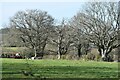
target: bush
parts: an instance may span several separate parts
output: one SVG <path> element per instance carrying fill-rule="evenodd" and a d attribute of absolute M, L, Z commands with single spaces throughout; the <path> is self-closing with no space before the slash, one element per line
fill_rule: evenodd
<path fill-rule="evenodd" d="M 57 59 L 57 55 L 45 55 L 44 54 L 43 59 Z"/>
<path fill-rule="evenodd" d="M 77 60 L 78 58 L 77 54 L 66 54 L 65 57 L 65 59 L 70 60 Z"/>
<path fill-rule="evenodd" d="M 91 53 L 88 53 L 87 55 L 87 59 L 90 60 L 95 60 L 95 54 Z"/>
<path fill-rule="evenodd" d="M 28 58 L 34 57 L 34 51 L 29 49 L 24 49 L 23 52 L 22 56 L 26 56 Z"/>
<path fill-rule="evenodd" d="M 116 56 L 115 51 L 114 51 L 110 52 L 110 53 L 107 57 L 107 61 L 109 62 L 113 62 L 115 59 L 115 54 Z M 118 58 L 117 57 L 117 59 L 118 59 Z"/>
<path fill-rule="evenodd" d="M 86 61 L 88 61 L 87 55 L 82 55 L 80 59 Z"/>
<path fill-rule="evenodd" d="M 66 56 L 68 55 L 61 55 L 61 59 L 66 59 Z"/>
<path fill-rule="evenodd" d="M 95 61 L 100 61 L 101 60 L 101 56 L 100 55 L 96 53 L 95 56 Z"/>

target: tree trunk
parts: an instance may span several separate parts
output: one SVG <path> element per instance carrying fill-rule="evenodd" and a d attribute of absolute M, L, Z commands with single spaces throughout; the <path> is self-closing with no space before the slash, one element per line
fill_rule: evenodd
<path fill-rule="evenodd" d="M 57 51 L 58 59 L 62 58 L 61 57 L 61 53 L 60 44 L 58 44 L 58 53 Z"/>
<path fill-rule="evenodd" d="M 101 57 L 102 62 L 103 61 L 107 61 L 107 51 L 105 49 L 101 49 L 99 48 L 98 50 Z"/>
<path fill-rule="evenodd" d="M 102 61 L 107 61 L 107 56 L 104 54 L 103 53 L 101 57 Z"/>
<path fill-rule="evenodd" d="M 58 44 L 58 50 L 57 55 L 58 53 L 58 59 L 62 58 L 61 57 L 61 53 L 60 44 Z"/>
<path fill-rule="evenodd" d="M 44 43 L 40 52 L 40 55 L 41 59 L 42 59 L 44 55 L 44 51 L 47 43 L 47 38 L 46 38 Z"/>
<path fill-rule="evenodd" d="M 61 59 L 61 55 L 59 53 L 58 55 L 58 59 Z"/>
<path fill-rule="evenodd" d="M 58 49 L 57 53 L 58 55 L 58 59 L 62 58 L 61 57 L 61 55 L 62 51 L 61 53 L 62 48 L 61 50 L 62 41 L 62 37 L 61 32 L 58 37 L 58 44 L 57 45 Z"/>
<path fill-rule="evenodd" d="M 81 55 L 81 44 L 79 44 L 78 47 L 78 56 L 80 59 Z"/>
<path fill-rule="evenodd" d="M 34 49 L 34 58 L 38 57 L 37 56 L 37 52 L 35 47 Z"/>

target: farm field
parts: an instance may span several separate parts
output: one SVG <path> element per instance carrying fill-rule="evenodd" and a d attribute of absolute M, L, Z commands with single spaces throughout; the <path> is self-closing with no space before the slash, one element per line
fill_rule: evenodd
<path fill-rule="evenodd" d="M 82 79 L 86 78 L 89 78 L 93 80 L 93 78 L 94 78 L 98 79 L 103 80 L 103 78 L 118 78 L 118 63 L 116 62 L 102 62 L 88 61 L 72 60 L 52 60 L 48 59 L 38 60 L 34 60 L 18 59 L 10 59 L 5 58 L 1 59 L 2 61 L 2 76 L 3 80 L 5 77 L 6 79 L 13 78 L 17 79 L 21 78 L 25 79 L 24 78 L 29 80 L 29 78 L 59 78 L 59 79 L 62 78 L 66 79 L 69 78 L 84 78 Z M 29 72 L 33 73 L 34 76 L 26 76 L 21 72 L 23 71 Z"/>

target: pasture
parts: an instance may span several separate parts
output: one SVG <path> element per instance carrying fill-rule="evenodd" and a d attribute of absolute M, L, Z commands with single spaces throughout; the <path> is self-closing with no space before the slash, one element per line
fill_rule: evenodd
<path fill-rule="evenodd" d="M 17 79 L 21 78 L 25 79 L 24 78 L 28 79 L 29 78 L 59 78 L 59 79 L 62 78 L 72 78 L 70 79 L 75 78 L 87 78 L 94 79 L 92 78 L 100 79 L 100 80 L 104 78 L 118 78 L 118 63 L 116 62 L 103 62 L 89 61 L 73 60 L 54 60 L 50 59 L 34 60 L 18 59 L 10 59 L 4 58 L 2 59 L 1 57 L 2 63 L 2 76 L 3 80 L 5 77 L 6 79 L 13 78 L 17 78 Z M 21 72 L 23 71 L 30 72 L 34 74 L 34 76 L 26 76 Z"/>

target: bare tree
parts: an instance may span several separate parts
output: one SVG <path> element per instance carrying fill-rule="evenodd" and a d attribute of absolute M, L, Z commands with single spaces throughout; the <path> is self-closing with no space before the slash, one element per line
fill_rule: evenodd
<path fill-rule="evenodd" d="M 70 26 L 68 24 L 67 25 L 63 19 L 61 24 L 56 26 L 54 30 L 54 34 L 52 39 L 51 39 L 53 43 L 57 45 L 57 49 L 58 59 L 62 58 L 61 57 L 61 55 L 63 55 L 67 53 L 70 47 L 73 42 L 73 39 L 74 35 L 72 34 Z"/>
<path fill-rule="evenodd" d="M 88 44 L 90 44 L 88 40 L 86 39 L 86 35 L 83 33 L 82 32 L 80 28 L 80 25 L 77 24 L 77 22 L 72 20 L 71 22 L 70 20 L 70 24 L 72 28 L 73 32 L 72 34 L 76 35 L 75 36 L 73 40 L 74 44 L 74 47 L 78 48 L 77 49 L 77 53 L 79 58 L 83 55 L 87 55 L 88 52 L 90 48 L 90 45 Z"/>
<path fill-rule="evenodd" d="M 117 33 L 118 29 L 117 18 L 117 3 L 103 2 L 105 3 L 101 2 L 96 2 L 92 3 L 88 3 L 87 5 L 88 7 L 84 10 L 86 11 L 80 12 L 75 16 L 74 17 L 73 21 L 75 21 L 80 28 L 83 34 L 84 33 L 86 35 L 86 39 L 93 43 L 97 46 L 100 56 L 101 54 L 102 60 L 106 60 L 108 55 L 113 49 L 118 47 L 119 45 L 120 47 L 120 44 L 117 43 L 117 37 L 118 37 Z"/>
<path fill-rule="evenodd" d="M 34 57 L 37 57 L 37 53 L 39 53 L 43 54 L 45 47 L 47 43 L 48 35 L 49 37 L 49 32 L 53 24 L 54 19 L 49 15 L 47 14 L 48 13 L 40 10 L 28 10 L 24 11 L 20 11 L 18 12 L 11 18 L 10 22 L 10 26 L 13 27 L 16 31 L 20 31 L 15 34 L 21 35 L 20 36 L 21 40 L 22 40 L 26 47 L 31 48 L 29 49 L 34 49 Z"/>
<path fill-rule="evenodd" d="M 74 40 L 72 41 L 74 41 L 74 45 L 77 49 L 77 53 L 79 58 L 83 55 L 87 55 L 87 54 L 90 49 L 90 44 L 89 40 L 86 39 L 86 34 L 84 34 L 82 30 L 80 29 L 82 29 L 81 24 L 80 22 L 79 24 L 79 16 L 78 19 L 75 15 L 73 18 L 71 18 L 70 24 L 73 29 L 73 33 L 75 36 Z M 78 13 L 78 15 L 79 15 L 79 14 Z"/>

